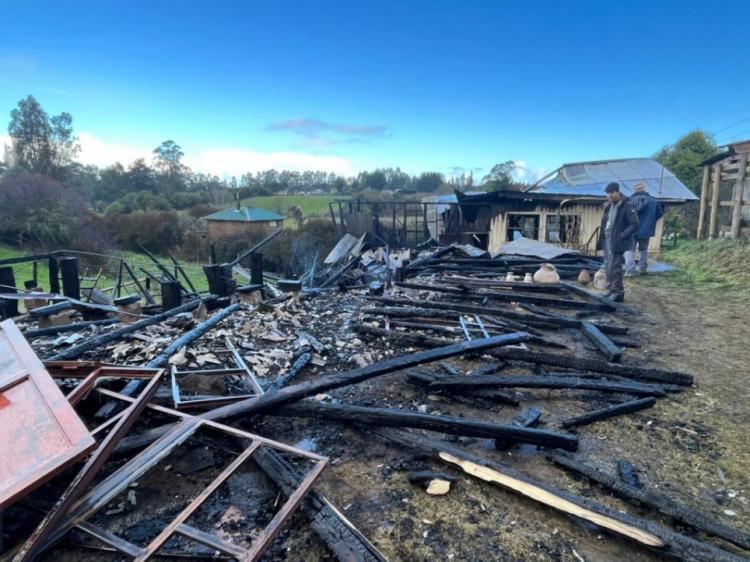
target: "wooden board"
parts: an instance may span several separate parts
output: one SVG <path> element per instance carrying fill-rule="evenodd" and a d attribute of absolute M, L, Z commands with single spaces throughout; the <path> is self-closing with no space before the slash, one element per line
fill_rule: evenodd
<path fill-rule="evenodd" d="M 94 448 L 95 441 L 13 322 L 8 320 L 0 324 L 0 446 L 4 452 L 0 457 L 0 510 L 51 478 Z"/>

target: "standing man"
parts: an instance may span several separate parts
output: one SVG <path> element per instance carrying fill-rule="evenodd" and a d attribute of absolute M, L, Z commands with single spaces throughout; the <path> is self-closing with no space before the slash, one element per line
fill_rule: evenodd
<path fill-rule="evenodd" d="M 606 296 L 618 302 L 622 302 L 624 298 L 623 269 L 624 261 L 624 253 L 632 248 L 634 234 L 638 228 L 638 215 L 629 201 L 620 191 L 620 185 L 616 181 L 607 185 L 605 189 L 607 201 L 604 207 L 600 228 L 599 248 L 603 248 L 605 253 L 606 273 L 609 292 Z"/>
<path fill-rule="evenodd" d="M 664 215 L 662 203 L 647 193 L 645 183 L 640 182 L 634 185 L 634 195 L 630 198 L 630 202 L 636 211 L 639 221 L 639 226 L 634 236 L 636 245 L 625 253 L 625 276 L 635 275 L 635 250 L 639 250 L 638 273 L 646 273 L 648 264 L 648 249 L 650 238 L 655 235 L 656 222 Z"/>

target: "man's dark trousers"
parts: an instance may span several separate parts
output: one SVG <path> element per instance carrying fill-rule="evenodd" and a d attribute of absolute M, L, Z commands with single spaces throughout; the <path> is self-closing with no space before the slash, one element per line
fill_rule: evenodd
<path fill-rule="evenodd" d="M 611 237 L 607 236 L 605 240 L 605 249 L 606 253 L 605 257 L 606 265 L 607 285 L 612 298 L 622 298 L 624 295 L 624 284 L 623 280 L 624 270 L 624 253 L 617 253 L 613 252 L 613 241 Z"/>

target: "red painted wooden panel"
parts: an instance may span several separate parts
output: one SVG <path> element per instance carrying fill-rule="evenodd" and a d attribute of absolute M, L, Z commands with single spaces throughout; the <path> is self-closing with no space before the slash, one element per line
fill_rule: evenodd
<path fill-rule="evenodd" d="M 95 441 L 13 322 L 8 320 L 0 323 L 0 510 L 46 481 L 83 456 L 95 447 Z"/>

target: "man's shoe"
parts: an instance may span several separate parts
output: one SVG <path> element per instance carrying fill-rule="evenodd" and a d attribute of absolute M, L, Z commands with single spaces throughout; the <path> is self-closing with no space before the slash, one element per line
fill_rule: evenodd
<path fill-rule="evenodd" d="M 614 294 L 610 297 L 609 297 L 612 301 L 620 303 L 624 302 L 624 295 L 622 294 Z"/>

